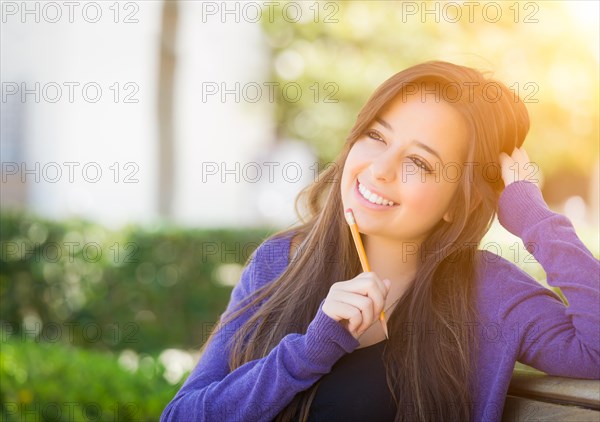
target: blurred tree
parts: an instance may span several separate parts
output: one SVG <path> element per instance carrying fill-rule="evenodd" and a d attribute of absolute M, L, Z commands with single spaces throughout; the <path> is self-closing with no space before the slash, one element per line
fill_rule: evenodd
<path fill-rule="evenodd" d="M 280 1 L 271 16 L 265 13 L 262 17 L 263 28 L 273 52 L 272 80 L 281 85 L 296 83 L 304 90 L 300 100 L 282 94 L 276 98 L 276 120 L 284 135 L 306 141 L 315 148 L 322 165 L 334 159 L 344 141 L 360 108 L 378 85 L 397 71 L 426 60 L 445 60 L 489 71 L 508 86 L 527 103 L 532 122 L 530 134 L 525 144 L 530 156 L 548 176 L 564 169 L 589 175 L 598 157 L 598 55 L 590 36 L 598 36 L 598 24 L 584 26 L 579 9 L 587 2 L 574 5 L 567 2 L 479 2 L 471 11 L 455 2 L 354 1 L 348 2 L 293 3 L 302 6 L 301 17 L 297 19 L 297 8 Z"/>

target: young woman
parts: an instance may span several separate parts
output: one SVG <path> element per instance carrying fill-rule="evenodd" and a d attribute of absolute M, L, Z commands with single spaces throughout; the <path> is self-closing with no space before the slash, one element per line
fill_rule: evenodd
<path fill-rule="evenodd" d="M 548 209 L 535 180 L 535 170 L 522 146 L 530 124 L 525 106 L 506 86 L 470 68 L 443 62 L 427 62 L 399 72 L 381 85 L 363 107 L 337 160 L 296 201 L 306 205 L 300 226 L 274 234 L 254 252 L 233 292 L 228 306 L 204 348 L 200 362 L 162 414 L 161 421 L 297 421 L 499 421 L 516 360 L 553 375 L 600 379 L 600 289 L 598 284 L 600 263 L 578 238 L 569 219 Z M 477 248 L 497 212 L 501 225 L 520 238 L 546 271 L 548 284 L 560 288 L 569 302 L 568 308 L 557 295 L 501 256 Z M 352 207 L 372 270 L 363 273 L 343 210 Z M 388 340 L 377 317 L 383 309 L 387 317 Z"/>

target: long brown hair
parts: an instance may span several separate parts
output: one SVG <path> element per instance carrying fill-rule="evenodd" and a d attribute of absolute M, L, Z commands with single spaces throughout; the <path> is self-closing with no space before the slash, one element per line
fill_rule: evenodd
<path fill-rule="evenodd" d="M 499 171 L 498 155 L 501 150 L 509 154 L 523 142 L 529 128 L 529 117 L 524 104 L 504 85 L 473 69 L 445 62 L 435 61 L 413 66 L 392 76 L 376 90 L 363 107 L 337 159 L 321 173 L 318 179 L 300 192 L 295 203 L 300 222 L 299 226 L 275 233 L 272 237 L 294 235 L 295 254 L 284 271 L 277 279 L 255 292 L 251 302 L 229 316 L 232 320 L 242 312 L 259 303 L 261 307 L 240 327 L 233 344 L 229 363 L 231 371 L 249 361 L 264 357 L 290 332 L 304 333 L 333 283 L 354 278 L 362 270 L 344 217 L 340 188 L 341 172 L 350 149 L 386 105 L 399 95 L 426 87 L 425 93 L 436 95 L 456 108 L 463 117 L 469 130 L 466 162 L 474 164 L 465 166 L 451 205 L 452 223 L 440 220 L 421 246 L 420 260 L 414 282 L 398 303 L 388 322 L 390 338 L 384 349 L 387 382 L 398 407 L 395 421 L 416 420 L 470 420 L 473 378 L 477 353 L 477 341 L 469 325 L 478 318 L 472 297 L 476 284 L 476 271 L 481 255 L 476 253 L 479 243 L 491 225 L 503 184 Z M 297 394 L 277 417 L 276 421 L 290 421 L 298 415 L 305 421 L 319 382 Z"/>

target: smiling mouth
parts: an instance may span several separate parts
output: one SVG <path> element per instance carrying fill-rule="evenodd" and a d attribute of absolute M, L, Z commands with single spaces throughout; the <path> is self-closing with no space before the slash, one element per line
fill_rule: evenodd
<path fill-rule="evenodd" d="M 365 187 L 357 180 L 358 190 L 361 196 L 366 200 L 373 204 L 387 206 L 392 207 L 396 205 L 393 201 L 389 200 L 371 192 Z"/>

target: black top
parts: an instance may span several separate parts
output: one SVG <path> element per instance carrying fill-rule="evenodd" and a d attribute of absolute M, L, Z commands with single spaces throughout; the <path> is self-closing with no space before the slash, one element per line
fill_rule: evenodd
<path fill-rule="evenodd" d="M 345 422 L 360 421 L 385 422 L 394 420 L 397 408 L 387 384 L 385 370 L 382 355 L 387 339 L 372 345 L 357 349 L 339 359 L 332 368 L 331 372 L 322 377 L 313 401 L 310 408 L 308 422 L 330 422 L 341 421 Z"/>

